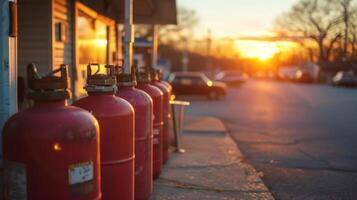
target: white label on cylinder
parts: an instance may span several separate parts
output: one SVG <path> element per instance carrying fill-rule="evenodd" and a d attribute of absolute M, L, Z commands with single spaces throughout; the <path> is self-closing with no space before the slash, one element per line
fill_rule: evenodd
<path fill-rule="evenodd" d="M 160 133 L 160 130 L 159 129 L 155 129 L 153 130 L 154 138 L 155 136 L 158 137 Z"/>
<path fill-rule="evenodd" d="M 153 140 L 153 144 L 159 144 L 159 139 L 158 138 L 154 138 Z"/>
<path fill-rule="evenodd" d="M 10 161 L 5 161 L 4 178 L 5 182 L 4 183 L 4 192 L 5 200 L 26 200 L 27 198 L 27 182 L 26 167 L 24 164 Z"/>
<path fill-rule="evenodd" d="M 160 133 L 159 129 L 154 129 L 153 132 L 154 137 L 153 140 L 153 144 L 159 144 L 159 137 Z"/>
<path fill-rule="evenodd" d="M 93 180 L 94 174 L 93 166 L 93 162 L 91 161 L 87 161 L 89 162 L 86 162 L 75 164 L 69 166 L 69 184 L 71 185 L 83 183 L 88 181 Z"/>

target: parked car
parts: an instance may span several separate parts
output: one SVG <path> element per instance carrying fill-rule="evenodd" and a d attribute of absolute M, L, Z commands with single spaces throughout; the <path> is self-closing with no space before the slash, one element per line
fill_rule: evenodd
<path fill-rule="evenodd" d="M 332 81 L 332 84 L 335 86 L 354 87 L 357 85 L 356 78 L 353 72 L 347 71 L 339 71 L 334 77 Z"/>
<path fill-rule="evenodd" d="M 211 81 L 205 74 L 198 72 L 179 72 L 171 74 L 168 80 L 172 86 L 175 95 L 204 95 L 211 99 L 218 99 L 221 97 L 226 95 L 226 89 L 227 87 L 225 83 L 215 81 Z"/>
<path fill-rule="evenodd" d="M 314 81 L 314 79 L 311 73 L 305 70 L 302 70 L 300 69 L 296 71 L 295 76 L 295 80 L 296 82 L 305 83 L 313 83 Z"/>
<path fill-rule="evenodd" d="M 216 81 L 220 81 L 225 83 L 229 86 L 240 86 L 245 83 L 248 79 L 248 76 L 244 73 L 239 72 L 235 71 L 223 71 L 219 73 L 214 77 L 215 82 Z"/>

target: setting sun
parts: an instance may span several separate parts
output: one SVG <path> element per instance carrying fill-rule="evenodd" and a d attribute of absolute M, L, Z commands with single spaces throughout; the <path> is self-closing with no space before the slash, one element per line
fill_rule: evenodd
<path fill-rule="evenodd" d="M 296 42 L 290 41 L 278 41 L 256 40 L 237 40 L 235 44 L 237 51 L 240 53 L 241 57 L 246 58 L 257 59 L 262 61 L 266 61 L 271 59 L 279 53 L 281 52 L 285 52 L 286 53 L 299 47 L 299 46 Z"/>
<path fill-rule="evenodd" d="M 238 40 L 236 43 L 236 47 L 241 55 L 242 57 L 247 58 L 260 59 L 258 60 L 264 61 L 268 60 L 274 57 L 279 51 L 279 49 L 276 43 L 276 42 L 259 41 L 249 40 Z"/>

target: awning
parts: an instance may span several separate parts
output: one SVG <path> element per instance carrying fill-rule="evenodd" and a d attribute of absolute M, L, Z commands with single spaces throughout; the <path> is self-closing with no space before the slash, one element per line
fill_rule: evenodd
<path fill-rule="evenodd" d="M 176 0 L 134 0 L 134 24 L 153 24 L 162 25 L 177 24 L 177 17 Z M 99 13 L 105 16 L 113 19 L 120 23 L 124 23 L 124 0 L 79 0 L 80 2 L 94 10 Z"/>

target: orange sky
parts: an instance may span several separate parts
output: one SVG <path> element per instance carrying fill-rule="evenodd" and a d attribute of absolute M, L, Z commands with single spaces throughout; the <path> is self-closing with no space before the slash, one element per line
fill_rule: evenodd
<path fill-rule="evenodd" d="M 293 42 L 287 41 L 270 41 L 267 39 L 266 41 L 262 40 L 244 39 L 238 39 L 235 45 L 237 50 L 243 58 L 253 58 L 258 59 L 262 61 L 266 61 L 272 58 L 277 54 L 286 52 L 298 47 L 298 44 Z M 268 37 L 273 35 L 273 33 L 268 34 L 256 37 L 261 38 Z"/>

